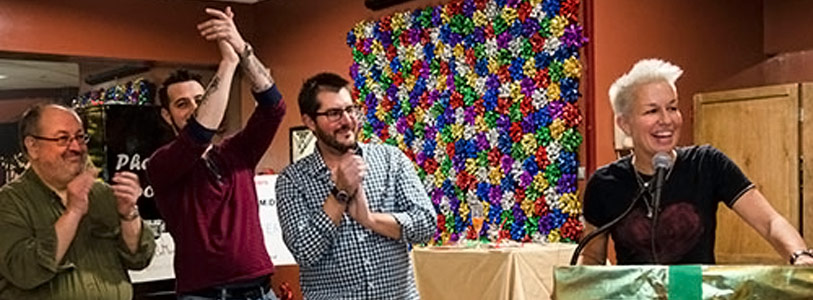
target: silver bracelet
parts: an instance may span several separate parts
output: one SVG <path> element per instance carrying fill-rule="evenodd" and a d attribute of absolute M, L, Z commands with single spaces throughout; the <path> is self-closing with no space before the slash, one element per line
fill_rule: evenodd
<path fill-rule="evenodd" d="M 249 55 L 250 57 L 253 53 L 253 49 L 251 45 L 247 42 L 244 43 L 244 48 L 240 54 L 240 61 L 242 62 L 247 59 L 248 59 Z"/>
<path fill-rule="evenodd" d="M 802 250 L 798 250 L 792 253 L 790 257 L 790 264 L 793 265 L 797 261 L 800 256 L 804 255 L 809 257 L 813 257 L 813 249 L 806 249 Z"/>

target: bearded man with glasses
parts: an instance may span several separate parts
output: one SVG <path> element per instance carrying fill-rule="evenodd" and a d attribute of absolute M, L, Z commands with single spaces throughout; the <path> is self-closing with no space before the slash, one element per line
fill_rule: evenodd
<path fill-rule="evenodd" d="M 419 299 L 408 251 L 409 244 L 427 242 L 435 232 L 435 211 L 411 161 L 395 146 L 358 143 L 356 135 L 359 127 L 360 108 L 353 100 L 346 80 L 333 73 L 323 73 L 310 78 L 303 84 L 298 101 L 303 123 L 317 136 L 316 151 L 283 170 L 276 184 L 278 208 L 284 241 L 300 266 L 300 281 L 305 299 Z"/>
<path fill-rule="evenodd" d="M 73 110 L 57 105 L 37 105 L 25 112 L 19 126 L 19 135 L 22 149 L 29 159 L 31 165 L 19 178 L 0 188 L 0 299 L 132 299 L 133 293 L 127 270 L 140 270 L 148 265 L 154 252 L 155 244 L 152 232 L 144 227 L 135 204 L 142 191 L 137 176 L 129 172 L 121 172 L 114 175 L 111 186 L 95 179 L 98 172 L 88 161 L 87 146 L 88 136 L 84 132 L 81 120 Z"/>

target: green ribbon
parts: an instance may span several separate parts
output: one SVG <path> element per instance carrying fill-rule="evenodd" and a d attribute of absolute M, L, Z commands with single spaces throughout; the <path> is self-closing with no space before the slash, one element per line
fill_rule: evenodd
<path fill-rule="evenodd" d="M 462 91 L 464 104 L 467 108 L 473 106 L 477 98 L 477 94 L 472 87 L 466 85 L 462 87 Z"/>
<path fill-rule="evenodd" d="M 519 161 L 524 161 L 527 156 L 525 153 L 524 149 L 522 147 L 521 143 L 513 143 L 511 146 L 510 153 L 513 159 Z"/>
<path fill-rule="evenodd" d="M 466 86 L 466 79 L 460 75 L 459 74 L 455 74 L 454 77 L 454 84 L 457 90 L 459 90 L 464 87 Z"/>
<path fill-rule="evenodd" d="M 508 49 L 500 49 L 498 55 L 498 59 L 501 66 L 510 66 L 514 58 L 514 57 L 510 50 Z"/>
<path fill-rule="evenodd" d="M 421 181 L 425 180 L 426 176 L 427 175 L 425 170 L 423 169 L 425 168 L 416 168 L 418 169 L 417 174 L 419 178 Z"/>
<path fill-rule="evenodd" d="M 445 218 L 445 223 L 446 231 L 452 233 L 454 232 L 455 224 L 455 222 L 454 213 L 446 213 Z"/>
<path fill-rule="evenodd" d="M 445 107 L 442 103 L 441 101 L 436 101 L 434 105 L 430 108 L 430 113 L 432 118 L 436 119 L 445 111 Z"/>
<path fill-rule="evenodd" d="M 486 57 L 485 47 L 484 44 L 479 43 L 475 46 L 474 47 L 474 52 L 475 56 L 478 60 Z"/>
<path fill-rule="evenodd" d="M 532 185 L 531 185 L 527 187 L 525 194 L 527 199 L 531 201 L 535 201 L 539 198 L 540 194 L 540 192 Z"/>
<path fill-rule="evenodd" d="M 425 123 L 424 123 L 421 121 L 416 121 L 414 127 L 413 131 L 415 135 L 415 137 L 422 139 L 426 138 L 425 137 Z"/>
<path fill-rule="evenodd" d="M 431 7 L 426 7 L 421 13 L 421 15 L 418 19 L 421 24 L 421 27 L 426 28 L 427 28 L 431 27 L 432 23 L 431 22 L 433 9 Z"/>
<path fill-rule="evenodd" d="M 404 99 L 406 100 L 401 101 L 401 110 L 404 115 L 409 115 L 412 111 L 412 106 L 408 99 Z"/>
<path fill-rule="evenodd" d="M 549 68 L 548 74 L 549 74 L 551 82 L 558 82 L 562 79 L 564 78 L 563 67 L 562 62 L 554 59 L 550 64 L 548 68 Z"/>
<path fill-rule="evenodd" d="M 549 183 L 555 185 L 558 181 L 562 174 L 561 173 L 558 166 L 554 161 L 545 168 L 545 172 L 544 176 Z"/>
<path fill-rule="evenodd" d="M 551 36 L 550 23 L 551 19 L 546 17 L 539 21 L 540 28 L 538 32 L 542 37 L 547 38 Z"/>
<path fill-rule="evenodd" d="M 515 101 L 509 108 L 509 118 L 511 122 L 518 122 L 522 121 L 523 117 L 523 114 L 521 110 L 520 103 L 519 101 Z"/>
<path fill-rule="evenodd" d="M 550 134 L 550 129 L 547 127 L 541 127 L 536 131 L 535 136 L 538 145 L 543 145 L 541 146 L 546 147 L 552 142 L 552 138 Z"/>
<path fill-rule="evenodd" d="M 563 134 L 559 143 L 562 144 L 564 150 L 569 152 L 573 152 L 577 151 L 579 146 L 582 142 L 582 136 L 578 131 L 573 128 L 568 128 Z"/>
<path fill-rule="evenodd" d="M 534 56 L 533 47 L 530 41 L 531 40 L 526 39 L 523 43 L 522 45 L 522 49 L 520 55 L 520 56 L 526 60 L 529 59 Z"/>
<path fill-rule="evenodd" d="M 353 54 L 354 61 L 362 61 L 364 58 L 364 54 L 360 51 L 354 48 L 352 51 L 352 56 Z"/>
<path fill-rule="evenodd" d="M 401 65 L 402 69 L 401 68 L 403 78 L 405 79 L 412 76 L 411 71 L 412 73 L 412 62 L 415 60 L 406 59 L 406 58 L 401 61 Z"/>
<path fill-rule="evenodd" d="M 674 265 L 669 267 L 668 282 L 668 299 L 673 300 L 702 299 L 702 269 L 700 265 Z"/>
<path fill-rule="evenodd" d="M 487 167 L 488 165 L 488 151 L 489 150 L 485 149 L 479 152 L 478 152 L 476 161 L 478 166 L 481 167 Z"/>
<path fill-rule="evenodd" d="M 538 230 L 538 220 L 541 218 L 537 216 L 533 217 L 529 217 L 527 220 L 526 218 L 525 224 L 526 234 L 530 236 L 537 232 Z"/>
<path fill-rule="evenodd" d="M 443 127 L 440 131 L 442 141 L 445 143 L 453 143 L 455 139 L 452 137 L 452 133 L 451 126 L 447 124 L 447 125 Z"/>
<path fill-rule="evenodd" d="M 498 119 L 499 115 L 498 113 L 493 110 L 490 110 L 485 113 L 485 118 L 484 118 L 486 123 L 489 128 L 495 128 L 496 126 L 496 120 Z"/>
<path fill-rule="evenodd" d="M 448 156 L 445 156 L 445 158 L 440 164 L 440 169 L 441 173 L 445 176 L 448 176 L 449 172 L 449 171 L 452 167 L 452 162 L 449 158 L 448 160 Z M 440 149 L 440 151 L 445 151 L 445 149 Z"/>
<path fill-rule="evenodd" d="M 493 20 L 492 26 L 496 35 L 500 34 L 506 30 L 508 26 L 506 22 L 502 17 L 498 16 L 496 16 Z"/>
<path fill-rule="evenodd" d="M 440 70 L 440 62 L 438 58 L 435 58 L 431 60 L 430 64 L 430 68 L 431 74 L 435 76 L 439 76 Z"/>

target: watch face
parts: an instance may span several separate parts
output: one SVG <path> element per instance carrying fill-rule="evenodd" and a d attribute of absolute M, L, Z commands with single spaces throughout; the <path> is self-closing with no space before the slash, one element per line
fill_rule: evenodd
<path fill-rule="evenodd" d="M 342 190 L 341 190 L 335 195 L 338 201 L 345 203 L 348 203 L 350 199 L 349 195 L 346 191 Z"/>

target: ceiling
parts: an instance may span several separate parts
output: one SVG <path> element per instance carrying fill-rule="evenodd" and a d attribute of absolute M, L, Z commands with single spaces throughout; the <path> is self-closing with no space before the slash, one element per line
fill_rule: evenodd
<path fill-rule="evenodd" d="M 77 63 L 63 62 L 55 62 L 7 59 L 0 59 L 0 90 L 41 89 L 72 87 L 78 87 L 80 82 L 79 75 L 79 67 Z"/>

